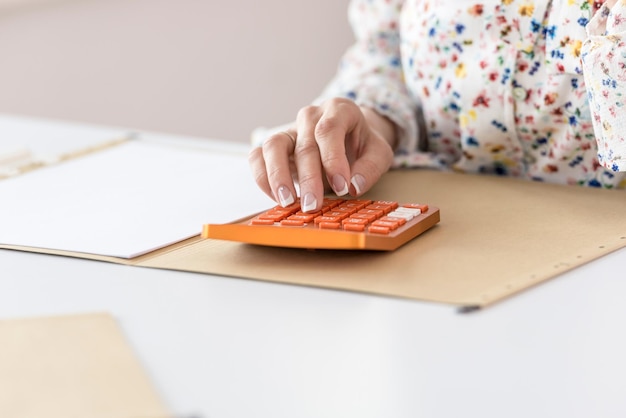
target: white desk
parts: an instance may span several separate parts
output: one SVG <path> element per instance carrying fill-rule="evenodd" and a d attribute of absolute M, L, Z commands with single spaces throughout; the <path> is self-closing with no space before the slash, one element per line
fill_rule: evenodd
<path fill-rule="evenodd" d="M 0 318 L 105 311 L 116 317 L 163 396 L 176 413 L 211 418 L 390 417 L 394 418 L 523 417 L 626 417 L 626 302 L 626 251 L 616 252 L 478 313 L 458 314 L 449 306 L 343 292 L 197 274 L 149 269 L 0 249 Z M 99 136 L 107 129 L 79 127 L 73 130 L 82 137 Z M 54 131 L 59 125 L 35 120 L 28 125 L 41 132 Z M 74 125 L 64 124 L 66 138 Z M 0 132 L 3 142 L 9 133 Z"/>

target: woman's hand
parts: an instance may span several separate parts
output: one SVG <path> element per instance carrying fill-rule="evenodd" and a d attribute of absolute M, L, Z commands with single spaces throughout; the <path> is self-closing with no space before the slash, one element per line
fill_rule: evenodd
<path fill-rule="evenodd" d="M 308 212 L 320 210 L 326 184 L 339 196 L 349 194 L 359 196 L 370 188 L 392 164 L 395 139 L 395 127 L 392 122 L 370 109 L 358 107 L 355 103 L 346 99 L 334 98 L 318 106 L 309 106 L 299 110 L 296 121 L 290 129 L 273 135 L 266 140 L 262 147 L 254 149 L 250 154 L 249 160 L 256 182 L 263 191 L 284 207 L 294 202 L 296 194 L 295 184 L 299 184 L 302 210 Z"/>

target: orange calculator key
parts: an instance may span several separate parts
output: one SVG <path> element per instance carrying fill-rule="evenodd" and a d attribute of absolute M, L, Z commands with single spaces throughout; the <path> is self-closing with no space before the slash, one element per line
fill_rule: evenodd
<path fill-rule="evenodd" d="M 373 250 L 387 251 L 396 249 L 436 225 L 440 221 L 439 209 L 423 203 L 400 203 L 393 201 L 375 201 L 363 199 L 340 199 L 328 198 L 323 201 L 322 210 L 316 213 L 304 213 L 300 211 L 299 201 L 286 208 L 277 206 L 264 212 L 234 223 L 226 224 L 207 224 L 203 226 L 202 238 L 220 239 L 252 244 L 271 246 L 316 249 Z"/>
<path fill-rule="evenodd" d="M 347 223 L 342 225 L 343 229 L 347 231 L 361 232 L 365 231 L 366 225 L 362 224 Z"/>

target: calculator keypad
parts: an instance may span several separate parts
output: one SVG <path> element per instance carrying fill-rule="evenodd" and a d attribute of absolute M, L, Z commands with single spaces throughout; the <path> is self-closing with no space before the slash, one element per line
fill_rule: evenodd
<path fill-rule="evenodd" d="M 354 199 L 326 198 L 319 212 L 311 213 L 303 213 L 298 202 L 286 207 L 276 206 L 264 212 L 230 224 L 205 224 L 202 233 L 203 238 L 219 239 L 268 246 L 317 249 L 372 250 L 394 250 L 439 223 L 439 209 L 430 205 L 417 203 L 400 203 L 393 201 Z"/>

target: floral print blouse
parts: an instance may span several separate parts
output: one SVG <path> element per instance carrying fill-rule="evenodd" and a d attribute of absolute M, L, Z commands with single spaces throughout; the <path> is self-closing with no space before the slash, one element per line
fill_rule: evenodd
<path fill-rule="evenodd" d="M 344 55 L 337 74 L 319 99 L 340 96 L 351 98 L 358 104 L 374 108 L 398 124 L 399 139 L 395 166 L 425 166 L 447 168 L 464 172 L 491 173 L 556 183 L 615 188 L 626 187 L 626 0 L 619 0 L 611 8 L 603 1 L 581 0 L 381 0 L 352 0 L 349 15 L 357 41 Z"/>

